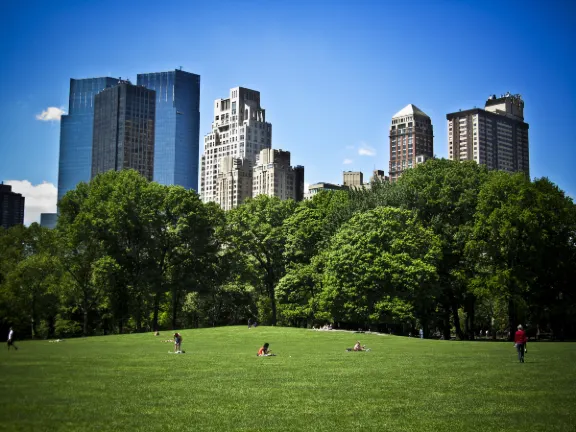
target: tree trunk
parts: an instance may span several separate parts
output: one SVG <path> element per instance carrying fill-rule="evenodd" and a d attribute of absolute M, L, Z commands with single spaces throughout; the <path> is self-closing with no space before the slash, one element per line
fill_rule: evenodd
<path fill-rule="evenodd" d="M 463 340 L 464 336 L 461 328 L 460 321 L 458 313 L 458 305 L 455 299 L 453 298 L 451 302 L 451 305 L 453 318 L 456 334 L 458 340 Z"/>
<path fill-rule="evenodd" d="M 269 296 L 271 303 L 271 313 L 272 311 L 271 324 L 272 326 L 276 326 L 277 322 L 277 310 L 275 296 L 274 290 L 273 286 L 269 286 Z"/>
<path fill-rule="evenodd" d="M 450 340 L 451 338 L 450 325 L 450 308 L 446 306 L 444 308 L 442 324 L 443 330 L 442 328 L 443 334 L 443 336 L 445 340 Z"/>
<path fill-rule="evenodd" d="M 48 334 L 49 338 L 53 338 L 55 335 L 55 322 L 56 318 L 54 314 L 53 316 L 52 314 L 48 317 L 47 322 L 48 320 Z"/>
<path fill-rule="evenodd" d="M 85 337 L 87 336 L 88 318 L 88 311 L 89 310 L 85 309 L 83 311 L 83 336 Z"/>
<path fill-rule="evenodd" d="M 36 299 L 35 295 L 32 296 L 31 307 L 31 327 L 32 339 L 35 339 L 37 334 L 36 325 Z"/>
<path fill-rule="evenodd" d="M 466 319 L 465 326 L 466 334 L 468 340 L 474 340 L 475 333 L 474 329 L 475 313 L 474 309 L 475 307 L 475 296 L 469 294 L 466 296 L 465 307 Z"/>
<path fill-rule="evenodd" d="M 153 315 L 152 330 L 154 331 L 158 331 L 158 318 L 159 312 L 160 296 L 160 292 L 157 292 L 155 295 L 153 309 Z"/>
<path fill-rule="evenodd" d="M 172 304 L 172 329 L 175 330 L 177 325 L 177 313 L 178 299 L 176 293 L 173 293 Z"/>
<path fill-rule="evenodd" d="M 517 324 L 516 311 L 515 305 L 512 299 L 513 298 L 509 298 L 508 303 L 508 321 L 509 331 L 508 340 L 513 342 L 514 338 Z"/>

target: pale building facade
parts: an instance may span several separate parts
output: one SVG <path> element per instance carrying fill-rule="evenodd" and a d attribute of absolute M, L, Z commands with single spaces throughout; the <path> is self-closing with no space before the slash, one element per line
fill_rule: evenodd
<path fill-rule="evenodd" d="M 253 169 L 252 196 L 265 195 L 278 197 L 282 200 L 292 199 L 296 201 L 298 188 L 295 169 L 290 166 L 290 152 L 276 149 L 262 149 L 258 157 L 257 162 Z"/>
<path fill-rule="evenodd" d="M 231 172 L 244 172 L 255 165 L 257 156 L 261 150 L 271 148 L 272 140 L 272 125 L 265 119 L 265 111 L 260 104 L 260 92 L 241 87 L 237 87 L 230 90 L 230 96 L 226 99 L 217 99 L 214 103 L 214 114 L 211 132 L 204 137 L 204 150 L 201 160 L 200 193 L 204 202 L 216 202 L 224 208 L 230 204 L 222 205 L 221 197 L 227 196 L 228 190 L 219 192 L 219 175 L 222 174 L 222 178 L 229 176 Z M 224 167 L 220 166 L 222 159 L 228 156 L 243 160 L 237 163 L 241 168 L 229 170 L 229 163 Z M 239 204 L 242 200 L 242 195 L 237 187 L 238 196 L 226 203 Z"/>
<path fill-rule="evenodd" d="M 218 203 L 224 210 L 230 210 L 237 207 L 246 199 L 251 197 L 252 189 L 252 170 L 249 161 L 243 158 L 237 158 L 229 155 L 223 157 L 220 161 L 217 177 L 217 195 L 214 201 Z"/>
<path fill-rule="evenodd" d="M 348 189 L 344 186 L 325 182 L 318 183 L 312 184 L 308 186 L 308 192 L 305 197 L 305 199 L 311 199 L 317 194 L 324 191 L 333 191 L 344 190 Z"/>
<path fill-rule="evenodd" d="M 390 152 L 389 173 L 391 182 L 397 180 L 402 173 L 407 169 L 415 167 L 420 160 L 425 160 L 433 157 L 434 153 L 433 142 L 433 127 L 430 117 L 413 104 L 409 104 L 393 116 L 390 128 Z M 423 157 L 417 160 L 418 155 Z"/>
<path fill-rule="evenodd" d="M 360 188 L 364 185 L 363 178 L 363 173 L 358 171 L 359 172 L 349 171 L 343 171 L 343 185 L 350 188 Z"/>
<path fill-rule="evenodd" d="M 523 114 L 524 102 L 520 95 L 512 95 L 508 93 L 498 98 L 494 95 L 487 100 L 484 109 L 476 108 L 447 114 L 449 159 L 458 161 L 473 160 L 480 164 L 484 164 L 490 169 L 495 169 L 510 172 L 524 172 L 529 176 L 529 148 L 528 133 L 529 125 L 525 123 Z"/>

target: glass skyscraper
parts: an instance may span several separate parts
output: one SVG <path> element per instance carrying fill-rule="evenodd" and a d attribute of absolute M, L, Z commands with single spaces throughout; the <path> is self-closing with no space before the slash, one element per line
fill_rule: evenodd
<path fill-rule="evenodd" d="M 75 188 L 78 183 L 90 181 L 91 175 L 94 108 L 94 98 L 98 93 L 106 88 L 115 86 L 118 82 L 118 78 L 102 77 L 104 78 L 70 79 L 69 111 L 67 115 L 62 116 L 61 123 L 58 186 L 58 202 L 64 196 L 66 192 Z"/>
<path fill-rule="evenodd" d="M 199 143 L 199 132 L 200 115 L 199 111 L 200 95 L 200 75 L 178 70 L 167 72 L 137 74 L 137 84 L 156 91 L 155 151 L 154 156 L 154 180 L 160 184 L 169 185 L 178 185 L 198 191 Z"/>
<path fill-rule="evenodd" d="M 149 180 L 153 180 L 154 158 L 154 148 L 155 98 L 155 91 L 141 86 L 136 86 L 124 81 L 114 87 L 103 90 L 95 98 L 91 175 L 93 179 L 97 174 L 111 170 L 134 169 Z"/>

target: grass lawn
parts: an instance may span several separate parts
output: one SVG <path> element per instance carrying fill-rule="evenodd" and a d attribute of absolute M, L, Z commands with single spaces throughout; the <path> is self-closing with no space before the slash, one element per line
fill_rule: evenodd
<path fill-rule="evenodd" d="M 249 330 L 244 327 L 223 327 L 213 329 L 183 330 L 183 355 L 167 354 L 174 346 L 160 341 L 171 338 L 171 332 L 163 332 L 159 338 L 149 334 L 97 337 L 67 340 L 64 344 L 39 341 L 18 343 L 20 350 L 8 352 L 4 344 L 0 352 L 0 431 L 164 431 L 168 430 L 261 431 L 285 430 L 346 431 L 362 430 L 385 431 L 576 431 L 576 345 L 567 343 L 529 343 L 526 363 L 519 365 L 513 343 L 435 341 L 389 336 L 361 335 L 339 332 L 316 332 L 299 329 L 262 327 Z M 255 352 L 263 342 L 269 342 L 277 357 L 257 358 Z M 352 347 L 357 336 L 372 352 L 346 352 L 345 348 Z"/>

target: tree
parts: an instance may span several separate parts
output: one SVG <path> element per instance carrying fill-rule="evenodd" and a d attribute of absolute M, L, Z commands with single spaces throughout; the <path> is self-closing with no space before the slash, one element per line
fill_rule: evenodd
<path fill-rule="evenodd" d="M 252 264 L 260 291 L 266 295 L 271 309 L 271 324 L 275 325 L 277 321 L 275 290 L 276 285 L 285 272 L 286 262 L 284 255 L 285 235 L 283 225 L 287 218 L 295 211 L 296 204 L 293 200 L 282 201 L 277 198 L 261 195 L 254 199 L 249 199 L 242 205 L 232 210 L 227 213 L 227 238 L 225 246 L 238 255 L 244 255 Z"/>
<path fill-rule="evenodd" d="M 466 324 L 466 337 L 473 338 L 474 332 L 474 317 L 475 296 L 468 288 L 467 282 L 473 275 L 465 251 L 466 244 L 472 232 L 480 188 L 488 179 L 487 167 L 471 162 L 448 161 L 444 159 L 434 159 L 405 172 L 396 183 L 400 191 L 395 192 L 395 196 L 402 197 L 401 206 L 413 210 L 421 222 L 432 230 L 441 239 L 442 257 L 438 264 L 438 283 L 443 293 L 438 300 L 441 306 L 444 338 L 448 339 L 450 335 L 449 317 L 451 314 L 457 336 L 460 340 L 465 337 L 461 327 L 458 311 L 462 304 L 468 317 Z"/>
<path fill-rule="evenodd" d="M 292 264 L 288 269 L 287 273 L 280 280 L 276 288 L 276 296 L 278 300 L 281 315 L 286 323 L 297 324 L 304 322 L 308 325 L 316 321 L 327 320 L 330 316 L 321 309 L 319 304 L 322 287 L 323 261 L 324 256 L 321 254 L 314 257 L 311 263 L 303 264 L 302 263 Z"/>
<path fill-rule="evenodd" d="M 511 338 L 518 322 L 528 320 L 527 312 L 532 303 L 535 314 L 541 316 L 547 309 L 564 302 L 564 292 L 570 298 L 573 291 L 571 282 L 574 272 L 574 248 L 575 216 L 573 203 L 551 183 L 544 179 L 532 183 L 522 174 L 511 175 L 501 172 L 493 172 L 480 193 L 473 238 L 468 245 L 468 251 L 477 264 L 480 277 L 489 294 L 506 301 L 508 305 L 508 326 Z"/>
<path fill-rule="evenodd" d="M 472 259 L 477 263 L 476 267 L 488 291 L 491 295 L 505 299 L 508 304 L 509 328 L 511 338 L 516 327 L 518 307 L 527 293 L 530 282 L 535 275 L 530 265 L 531 257 L 535 251 L 534 246 L 538 227 L 537 218 L 533 206 L 534 196 L 529 180 L 522 174 L 511 175 L 504 172 L 492 172 L 489 179 L 480 191 L 473 236 L 468 245 L 468 249 Z"/>
<path fill-rule="evenodd" d="M 323 308 L 331 313 L 333 319 L 366 325 L 371 323 L 378 324 L 390 322 L 405 323 L 416 317 L 426 325 L 435 305 L 437 275 L 435 266 L 441 255 L 439 239 L 428 229 L 424 228 L 412 212 L 388 207 L 380 207 L 373 210 L 355 215 L 348 223 L 344 224 L 331 241 L 331 246 L 326 252 L 322 299 Z"/>
<path fill-rule="evenodd" d="M 59 279 L 60 271 L 57 260 L 53 256 L 54 247 L 53 240 L 54 234 L 49 230 L 41 227 L 37 223 L 33 223 L 29 228 L 17 231 L 16 236 L 21 242 L 18 248 L 21 252 L 16 252 L 11 256 L 16 258 L 5 276 L 4 284 L 7 291 L 12 294 L 8 297 L 12 300 L 11 308 L 25 314 L 29 320 L 31 327 L 31 335 L 34 339 L 38 334 L 37 327 L 41 317 L 47 317 L 53 323 L 57 310 L 58 303 L 54 292 L 54 288 Z"/>
<path fill-rule="evenodd" d="M 150 249 L 151 259 L 151 279 L 153 283 L 153 313 L 152 328 L 158 328 L 158 315 L 161 302 L 166 292 L 170 292 L 172 320 L 172 327 L 177 328 L 177 318 L 181 302 L 188 291 L 194 287 L 198 290 L 207 279 L 206 275 L 214 262 L 220 246 L 215 236 L 216 226 L 223 223 L 224 216 L 221 210 L 212 205 L 204 205 L 194 191 L 175 186 L 162 186 L 151 182 L 150 189 L 154 197 L 154 214 L 151 222 L 150 235 L 152 243 Z"/>
<path fill-rule="evenodd" d="M 91 189 L 90 184 L 80 183 L 75 189 L 66 193 L 59 205 L 60 212 L 57 230 L 58 236 L 57 256 L 69 282 L 61 292 L 64 299 L 80 309 L 83 318 L 82 327 L 82 335 L 87 336 L 90 332 L 88 328 L 90 314 L 99 307 L 105 293 L 99 279 L 93 275 L 100 259 L 106 259 L 100 238 L 93 222 L 95 217 L 90 208 L 91 201 L 88 200 Z"/>

